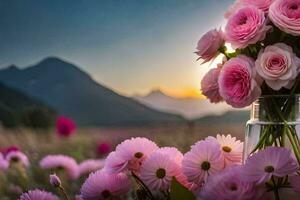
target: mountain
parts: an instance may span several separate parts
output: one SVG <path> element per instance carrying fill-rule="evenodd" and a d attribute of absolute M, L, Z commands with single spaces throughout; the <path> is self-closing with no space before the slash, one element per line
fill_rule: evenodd
<path fill-rule="evenodd" d="M 103 86 L 94 81 L 89 75 L 76 66 L 58 58 L 54 57 L 49 57 L 34 65 L 23 69 L 13 66 L 0 70 L 0 80 L 12 87 L 16 88 L 45 102 L 57 110 L 61 114 L 71 117 L 80 125 L 88 126 L 109 125 L 132 125 L 149 123 L 168 122 L 174 122 L 183 121 L 183 118 L 177 115 L 170 114 L 152 109 L 130 98 L 122 96 Z"/>
<path fill-rule="evenodd" d="M 165 94 L 159 90 L 155 90 L 144 96 L 139 96 L 137 95 L 133 97 L 138 101 L 152 108 L 166 112 L 177 114 L 181 115 L 188 119 L 194 119 L 208 115 L 220 115 L 226 112 L 234 109 L 225 103 L 214 104 L 210 103 L 208 99 L 192 98 L 178 98 L 169 96 Z"/>
<path fill-rule="evenodd" d="M 11 127 L 22 125 L 29 126 L 37 128 L 45 128 L 53 123 L 56 117 L 56 114 L 54 110 L 46 105 L 35 99 L 26 95 L 23 93 L 15 89 L 13 89 L 0 82 L 0 121 L 4 126 Z"/>

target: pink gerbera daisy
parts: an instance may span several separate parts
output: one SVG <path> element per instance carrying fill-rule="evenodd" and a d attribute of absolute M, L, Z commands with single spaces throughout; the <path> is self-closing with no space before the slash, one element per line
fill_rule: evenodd
<path fill-rule="evenodd" d="M 243 147 L 243 142 L 240 142 L 242 141 L 236 139 L 236 137 L 232 137 L 231 135 L 224 136 L 226 135 L 220 135 L 218 134 L 216 138 L 212 137 L 211 136 L 207 138 L 207 140 L 211 140 L 209 139 L 216 140 L 220 145 L 220 147 L 224 157 L 225 161 L 225 166 L 228 166 L 236 164 L 240 164 L 242 163 Z"/>
<path fill-rule="evenodd" d="M 25 154 L 20 151 L 11 151 L 6 155 L 6 159 L 7 161 L 10 165 L 14 163 L 19 163 L 26 167 L 29 167 L 30 164 L 28 158 Z"/>
<path fill-rule="evenodd" d="M 36 189 L 37 190 L 32 190 L 26 193 L 23 193 L 20 198 L 20 200 L 59 200 L 59 198 L 53 194 L 49 192 L 43 191 Z"/>
<path fill-rule="evenodd" d="M 80 175 L 87 175 L 98 170 L 103 168 L 104 164 L 104 160 L 99 160 L 89 159 L 84 161 L 79 164 L 79 171 Z"/>
<path fill-rule="evenodd" d="M 183 155 L 177 148 L 173 147 L 163 147 L 154 152 L 158 152 L 161 153 L 166 154 L 178 164 L 181 165 L 182 159 L 183 159 Z"/>
<path fill-rule="evenodd" d="M 183 174 L 187 177 L 189 181 L 200 185 L 207 179 L 209 175 L 213 175 L 220 171 L 224 168 L 224 158 L 222 154 L 220 149 L 220 145 L 215 141 L 211 140 L 204 141 L 200 141 L 193 145 L 190 151 L 184 155 L 182 163 L 182 168 Z"/>
<path fill-rule="evenodd" d="M 165 154 L 177 164 L 181 168 L 182 158 L 183 160 L 183 155 L 177 148 L 171 147 L 163 147 L 155 151 L 155 153 L 160 153 Z M 181 174 L 176 176 L 177 181 L 179 182 L 186 187 L 192 189 L 192 188 L 194 189 L 195 188 L 195 184 L 188 182 L 187 178 L 184 174 L 183 176 L 182 170 L 180 170 L 181 172 Z"/>
<path fill-rule="evenodd" d="M 0 170 L 6 170 L 8 168 L 9 164 L 5 158 L 4 160 L 4 157 L 2 153 L 0 153 Z"/>
<path fill-rule="evenodd" d="M 134 138 L 126 140 L 117 146 L 115 152 L 110 153 L 106 160 L 104 169 L 109 173 L 119 173 L 125 170 L 134 171 L 132 172 L 138 173 L 140 169 L 140 167 L 143 161 L 152 153 L 159 148 L 158 147 L 154 142 L 153 142 L 145 138 L 143 138 L 137 137 L 139 138 Z"/>
<path fill-rule="evenodd" d="M 118 174 L 108 174 L 102 170 L 100 170 L 96 172 L 91 174 L 90 175 L 84 183 L 81 188 L 81 198 L 84 200 L 94 200 L 115 199 L 123 199 L 125 195 L 129 192 L 131 188 L 131 184 L 130 181 L 126 175 L 122 173 Z"/>
<path fill-rule="evenodd" d="M 79 177 L 79 173 L 78 166 L 75 160 L 72 158 L 68 156 L 62 155 L 47 155 L 49 156 L 45 156 L 40 162 L 40 167 L 44 169 L 51 169 L 56 171 L 57 172 L 61 171 L 62 170 L 65 172 L 69 179 L 74 180 L 78 178 Z"/>
<path fill-rule="evenodd" d="M 258 190 L 253 183 L 242 182 L 240 171 L 242 166 L 232 166 L 217 174 L 213 176 L 210 176 L 200 192 L 200 197 L 206 200 L 253 200 L 258 199 L 263 194 L 263 190 Z"/>
<path fill-rule="evenodd" d="M 242 174 L 245 180 L 249 182 L 257 182 L 258 184 L 263 183 L 271 179 L 272 176 L 283 177 L 287 175 L 292 174 L 298 170 L 299 166 L 295 159 L 293 158 L 291 150 L 285 148 L 277 147 L 267 147 L 266 149 L 262 150 L 255 154 L 251 156 L 247 159 L 242 171 Z"/>
<path fill-rule="evenodd" d="M 155 152 L 147 158 L 143 164 L 142 164 L 140 176 L 141 180 L 152 190 L 156 190 L 165 191 L 169 189 L 173 177 L 178 177 L 182 176 L 181 170 L 180 167 L 172 157 L 167 154 L 158 152 Z"/>

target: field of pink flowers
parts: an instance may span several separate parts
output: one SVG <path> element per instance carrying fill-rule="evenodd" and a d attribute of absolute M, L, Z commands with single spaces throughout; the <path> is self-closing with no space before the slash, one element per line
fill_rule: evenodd
<path fill-rule="evenodd" d="M 49 183 L 49 175 L 56 170 L 45 170 L 41 168 L 39 163 L 44 156 L 51 155 L 64 155 L 69 156 L 75 160 L 78 165 L 83 162 L 82 166 L 92 166 L 93 170 L 103 167 L 103 161 L 110 150 L 114 150 L 115 146 L 126 139 L 133 137 L 145 137 L 151 139 L 160 146 L 172 146 L 178 148 L 182 153 L 187 152 L 193 143 L 210 135 L 215 135 L 218 133 L 231 134 L 241 139 L 243 138 L 244 128 L 244 124 L 226 124 L 228 125 L 212 126 L 197 125 L 193 128 L 183 125 L 165 126 L 134 127 L 120 128 L 92 128 L 78 129 L 69 137 L 61 137 L 57 135 L 55 130 L 50 131 L 46 131 L 23 129 L 12 130 L 0 129 L 0 146 L 3 151 L 5 147 L 10 147 L 13 151 L 15 146 L 28 157 L 29 166 L 24 170 L 18 167 L 12 166 L 4 172 L 0 172 L 0 199 L 18 199 L 22 192 L 37 188 L 51 192 L 59 196 L 62 193 L 58 191 Z M 75 180 L 70 180 L 60 173 L 60 178 L 65 189 L 71 199 L 74 199 L 76 194 L 78 194 L 82 184 L 89 174 L 85 173 Z M 100 162 L 96 164 L 95 160 Z"/>
<path fill-rule="evenodd" d="M 231 133 L 239 138 L 228 135 L 218 135 L 213 137 L 216 128 L 212 126 L 196 126 L 192 128 L 187 126 L 171 126 L 101 129 L 83 129 L 75 130 L 75 128 L 45 132 L 19 129 L 13 131 L 1 130 L 0 139 L 1 152 L 0 157 L 0 192 L 1 200 L 11 199 L 30 200 L 57 200 L 61 199 L 90 200 L 129 200 L 133 199 L 140 200 L 197 200 L 205 199 L 209 200 L 218 199 L 274 199 L 273 190 L 282 199 L 298 199 L 299 176 L 295 175 L 299 167 L 290 149 L 279 147 L 269 147 L 254 154 L 242 165 L 243 142 L 238 139 L 243 135 L 243 124 L 217 126 L 223 130 L 218 133 Z M 290 181 L 286 188 L 276 188 L 278 183 L 284 184 Z"/>

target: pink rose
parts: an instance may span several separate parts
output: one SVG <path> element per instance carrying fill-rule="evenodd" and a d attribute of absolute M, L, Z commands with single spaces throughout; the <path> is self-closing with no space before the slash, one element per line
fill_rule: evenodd
<path fill-rule="evenodd" d="M 259 9 L 260 9 L 266 13 L 268 13 L 270 5 L 271 5 L 274 0 L 236 0 L 234 4 L 229 7 L 229 8 L 224 15 L 226 19 L 227 18 L 228 18 L 232 15 L 238 10 L 242 7 L 251 5 L 257 7 Z"/>
<path fill-rule="evenodd" d="M 281 30 L 292 35 L 296 36 L 300 35 L 300 0 L 277 0 L 270 6 L 269 13 L 269 17 L 274 24 L 275 25 Z"/>
<path fill-rule="evenodd" d="M 219 91 L 219 89 L 218 80 L 221 69 L 221 66 L 218 66 L 218 68 L 214 68 L 207 72 L 205 76 L 203 78 L 201 82 L 201 84 L 202 94 L 206 96 L 210 101 L 212 103 L 217 103 L 222 101 L 224 99 L 220 96 Z"/>
<path fill-rule="evenodd" d="M 273 0 L 240 0 L 246 5 L 252 5 L 262 10 L 267 13 L 269 10 L 270 5 L 275 1 Z"/>
<path fill-rule="evenodd" d="M 229 18 L 244 5 L 242 1 L 244 0 L 236 0 L 227 10 L 224 15 L 224 16 L 227 20 Z"/>
<path fill-rule="evenodd" d="M 218 55 L 219 49 L 221 47 L 224 45 L 225 41 L 224 42 L 223 31 L 214 29 L 208 32 L 204 35 L 202 37 L 198 42 L 197 47 L 197 51 L 195 52 L 199 57 L 200 55 L 199 59 L 203 59 L 205 61 L 202 63 L 205 63 L 211 60 Z"/>
<path fill-rule="evenodd" d="M 300 63 L 300 59 L 293 53 L 293 49 L 289 46 L 283 43 L 278 43 L 272 46 L 268 46 L 263 50 L 261 50 L 255 63 L 256 70 L 259 75 L 263 78 L 268 86 L 275 90 L 280 90 L 282 87 L 290 89 L 293 85 L 298 74 Z"/>
<path fill-rule="evenodd" d="M 227 103 L 234 107 L 239 108 L 245 107 L 249 105 L 257 99 L 261 94 L 261 90 L 257 81 L 257 77 L 254 65 L 254 61 L 253 59 L 243 55 L 239 56 L 231 59 L 225 63 L 221 71 L 219 78 L 219 90 L 220 94 Z"/>
<path fill-rule="evenodd" d="M 250 44 L 254 44 L 264 39 L 267 33 L 272 27 L 266 25 L 267 21 L 265 15 L 263 11 L 253 6 L 248 6 L 240 9 L 233 15 L 229 19 L 227 24 L 225 28 L 225 35 L 227 42 L 231 43 L 234 48 L 244 48 Z"/>

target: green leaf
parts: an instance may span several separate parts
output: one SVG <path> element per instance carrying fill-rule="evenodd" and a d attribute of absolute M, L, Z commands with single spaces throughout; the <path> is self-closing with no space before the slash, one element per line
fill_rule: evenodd
<path fill-rule="evenodd" d="M 170 199 L 173 200 L 196 200 L 196 198 L 192 192 L 190 191 L 185 187 L 178 182 L 174 176 L 171 184 Z"/>

